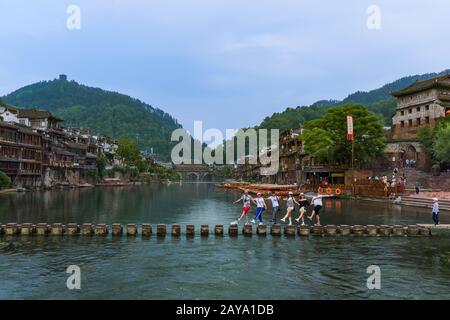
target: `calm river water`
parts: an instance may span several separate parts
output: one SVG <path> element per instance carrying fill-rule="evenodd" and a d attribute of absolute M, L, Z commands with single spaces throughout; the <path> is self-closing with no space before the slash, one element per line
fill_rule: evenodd
<path fill-rule="evenodd" d="M 187 237 L 158 239 L 154 236 L 149 239 L 122 237 L 118 239 L 91 237 L 17 237 L 9 247 L 0 249 L 0 299 L 335 299 L 390 299 L 401 298 L 450 299 L 450 234 L 444 232 L 431 237 L 418 238 L 346 237 L 274 238 L 269 235 L 265 238 L 254 237 L 220 238 L 215 237 L 186 239 Z M 239 195 L 234 192 L 217 189 L 212 184 L 185 184 L 165 186 L 140 186 L 117 188 L 67 190 L 0 195 L 0 222 L 63 222 L 122 223 L 181 224 L 194 223 L 199 230 L 200 224 L 224 224 L 226 228 L 240 213 L 240 205 L 231 204 Z M 396 206 L 377 202 L 341 200 L 327 200 L 321 216 L 323 224 L 405 224 L 422 222 L 430 223 L 429 209 Z M 70 265 L 78 265 L 81 269 L 81 290 L 68 290 L 66 268 Z M 369 290 L 365 284 L 369 276 L 366 272 L 369 265 L 378 265 L 381 270 L 381 290 Z M 450 214 L 443 212 L 440 220 L 449 223 Z M 8 239 L 2 237 L 3 248 Z M 268 214 L 263 218 L 268 221 Z"/>

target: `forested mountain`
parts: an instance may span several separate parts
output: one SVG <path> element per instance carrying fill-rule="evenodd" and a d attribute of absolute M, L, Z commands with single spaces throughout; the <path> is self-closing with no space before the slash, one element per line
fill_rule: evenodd
<path fill-rule="evenodd" d="M 321 100 L 309 106 L 304 106 L 293 108 L 288 108 L 284 111 L 280 113 L 275 113 L 271 116 L 265 118 L 259 127 L 264 128 L 277 128 L 281 130 L 297 127 L 306 121 L 321 117 L 329 107 L 341 105 L 349 103 L 362 104 L 366 106 L 372 112 L 379 115 L 384 125 L 391 126 L 391 119 L 396 107 L 396 102 L 390 93 L 406 87 L 419 80 L 423 80 L 438 76 L 450 72 L 450 69 L 439 73 L 430 73 L 405 77 L 385 85 L 380 88 L 366 92 L 360 91 L 351 94 L 341 101 L 337 100 Z"/>
<path fill-rule="evenodd" d="M 116 138 L 127 136 L 133 139 L 141 149 L 147 150 L 151 148 L 165 160 L 169 160 L 171 150 L 175 143 L 170 143 L 170 137 L 173 130 L 182 127 L 175 119 L 163 111 L 139 100 L 123 94 L 86 86 L 73 81 L 67 81 L 64 76 L 59 79 L 44 81 L 23 87 L 1 98 L 6 103 L 21 108 L 36 108 L 50 111 L 64 120 L 63 126 L 80 126 L 88 128 L 98 134 L 106 135 Z M 384 125 L 389 125 L 396 106 L 395 99 L 390 96 L 391 92 L 407 87 L 416 81 L 431 78 L 450 71 L 450 69 L 440 73 L 430 73 L 405 77 L 374 90 L 366 92 L 359 91 L 351 94 L 341 101 L 337 100 L 320 100 L 310 106 L 304 106 L 293 108 L 288 108 L 284 111 L 265 118 L 258 128 L 277 128 L 281 130 L 297 127 L 305 122 L 322 116 L 329 107 L 348 103 L 363 104 L 372 112 L 379 115 Z"/>
<path fill-rule="evenodd" d="M 36 108 L 46 110 L 63 119 L 63 126 L 79 126 L 88 128 L 98 134 L 106 135 L 116 138 L 127 136 L 133 139 L 141 149 L 147 150 L 151 148 L 164 159 L 169 159 L 173 144 L 169 143 L 172 131 L 181 127 L 173 117 L 161 110 L 129 96 L 115 92 L 108 91 L 83 85 L 73 81 L 67 81 L 65 77 L 61 77 L 57 80 L 44 81 L 26 86 L 2 97 L 3 101 L 11 105 L 21 108 Z"/>

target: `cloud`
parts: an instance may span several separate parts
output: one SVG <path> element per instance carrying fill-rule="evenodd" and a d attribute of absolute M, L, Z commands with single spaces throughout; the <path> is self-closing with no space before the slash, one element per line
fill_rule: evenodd
<path fill-rule="evenodd" d="M 243 50 L 250 49 L 274 50 L 279 52 L 297 54 L 304 52 L 304 48 L 298 40 L 293 37 L 291 37 L 279 34 L 259 34 L 255 35 L 252 35 L 244 39 L 237 39 L 233 38 L 225 40 L 221 48 L 225 52 L 234 52 Z"/>
<path fill-rule="evenodd" d="M 0 41 L 4 44 L 0 53 L 0 95 L 29 82 L 54 78 L 60 73 L 67 73 L 70 78 L 86 84 L 131 94 L 174 115 L 188 128 L 195 119 L 204 120 L 208 127 L 231 128 L 253 126 L 265 117 L 288 106 L 306 105 L 320 99 L 341 98 L 354 91 L 371 89 L 406 75 L 441 70 L 449 67 L 450 42 L 444 40 L 450 29 L 448 22 L 449 0 L 434 0 L 433 5 L 417 0 L 349 0 L 344 2 L 336 0 L 261 0 L 257 1 L 221 0 L 169 0 L 165 1 L 123 0 L 80 0 L 76 2 L 81 7 L 82 27 L 80 31 L 68 31 L 66 27 L 66 8 L 72 1 L 55 2 L 51 0 L 30 1 L 18 0 L 2 0 L 0 10 L 4 14 L 0 22 Z M 367 6 L 377 4 L 381 9 L 381 30 L 367 30 Z"/>

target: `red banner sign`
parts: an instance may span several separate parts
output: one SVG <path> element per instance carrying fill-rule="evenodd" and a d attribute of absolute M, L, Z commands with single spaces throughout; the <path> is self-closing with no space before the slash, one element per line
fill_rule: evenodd
<path fill-rule="evenodd" d="M 347 127 L 347 140 L 353 141 L 354 140 L 353 127 L 353 117 L 351 115 L 347 115 L 346 119 Z"/>

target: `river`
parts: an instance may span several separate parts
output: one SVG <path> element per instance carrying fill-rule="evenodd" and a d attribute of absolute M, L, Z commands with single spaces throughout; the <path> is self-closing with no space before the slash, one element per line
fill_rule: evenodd
<path fill-rule="evenodd" d="M 4 235 L 2 241 L 11 241 L 13 245 L 0 250 L 0 299 L 367 299 L 450 299 L 450 233 L 443 232 L 431 237 L 312 237 L 308 238 L 264 237 L 216 237 L 172 238 L 169 234 L 165 239 L 123 236 L 119 238 L 105 237 L 18 237 L 8 240 Z M 5 223 L 11 222 L 114 223 L 135 223 L 168 224 L 181 223 L 183 233 L 185 224 L 195 224 L 198 232 L 201 224 L 209 224 L 212 230 L 215 224 L 224 224 L 226 232 L 229 222 L 236 219 L 240 212 L 240 205 L 231 204 L 240 194 L 215 188 L 213 184 L 176 184 L 168 186 L 150 185 L 114 188 L 77 189 L 8 194 L 0 195 L 0 222 Z M 377 201 L 325 200 L 321 218 L 323 224 L 400 224 L 431 223 L 429 209 L 402 207 Z M 81 290 L 68 290 L 66 267 L 77 264 L 81 270 Z M 381 289 L 369 290 L 366 285 L 369 265 L 379 266 L 381 273 Z M 440 216 L 443 222 L 450 220 L 450 214 L 444 211 Z M 270 220 L 267 212 L 263 220 Z"/>

